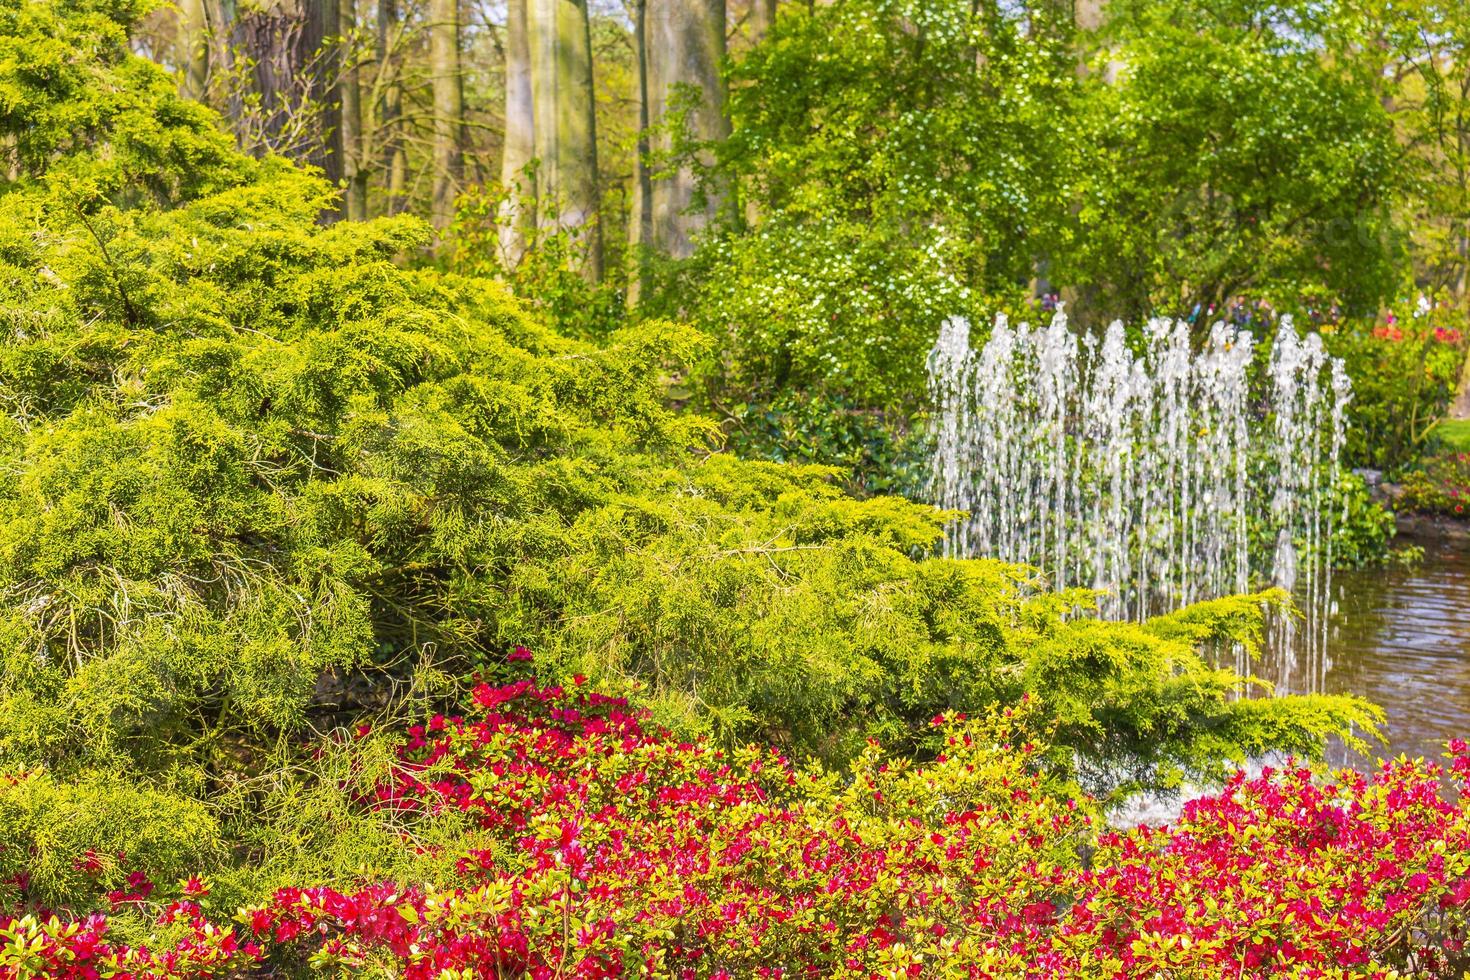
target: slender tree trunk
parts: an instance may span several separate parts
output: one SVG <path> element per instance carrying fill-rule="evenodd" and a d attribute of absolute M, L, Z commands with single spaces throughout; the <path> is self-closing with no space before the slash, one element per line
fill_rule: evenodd
<path fill-rule="evenodd" d="M 389 214 L 397 214 L 403 209 L 406 184 L 406 153 L 400 128 L 402 109 L 402 86 L 400 68 L 390 62 L 398 55 L 394 48 L 399 42 L 400 21 L 397 0 L 379 0 L 378 7 L 376 46 L 377 71 L 383 79 L 378 114 L 377 140 L 381 149 L 381 165 L 386 176 L 385 211 Z"/>
<path fill-rule="evenodd" d="M 431 216 L 435 227 L 443 230 L 452 222 L 462 166 L 462 135 L 463 111 L 458 0 L 430 0 L 430 49 L 433 101 L 433 187 Z"/>
<path fill-rule="evenodd" d="M 207 95 L 209 63 L 209 27 L 204 0 L 180 0 L 179 38 L 180 56 L 184 68 L 183 93 L 186 97 L 203 101 Z"/>
<path fill-rule="evenodd" d="M 652 201 L 651 174 L 648 157 L 651 148 L 648 129 L 650 124 L 647 37 L 647 0 L 635 0 L 634 37 L 639 118 L 634 166 L 635 172 L 629 227 L 630 254 L 633 267 L 628 286 L 627 299 L 630 308 L 638 304 L 648 288 L 648 273 L 647 250 L 652 247 Z"/>
<path fill-rule="evenodd" d="M 679 86 L 692 86 L 699 98 L 686 119 L 692 139 L 702 142 L 723 139 L 730 132 L 724 113 L 725 97 L 722 67 L 725 51 L 725 0 L 648 0 L 647 42 L 649 87 L 648 98 L 650 123 L 656 127 L 671 121 L 670 110 Z M 717 187 L 699 187 L 693 165 L 680 166 L 671 176 L 652 182 L 652 220 L 654 245 L 676 259 L 690 256 L 696 235 L 716 219 L 724 199 Z M 654 149 L 667 153 L 672 146 L 668 131 L 659 131 Z"/>
<path fill-rule="evenodd" d="M 235 0 L 202 0 L 206 24 L 206 39 L 207 81 L 212 104 L 219 105 L 232 123 L 239 118 L 240 104 L 234 85 L 217 85 L 221 79 L 228 80 L 236 75 L 237 10 Z"/>
<path fill-rule="evenodd" d="M 565 131 L 558 139 L 559 149 L 566 155 L 558 167 L 566 192 L 566 209 L 559 223 L 566 227 L 584 229 L 583 240 L 586 249 L 582 271 L 588 281 L 599 282 L 603 275 L 603 248 L 600 209 L 599 169 L 596 147 L 596 117 L 590 18 L 587 0 L 560 0 L 558 7 L 558 34 L 567 53 L 566 70 L 569 84 L 558 89 L 559 120 Z"/>
<path fill-rule="evenodd" d="M 208 43 L 206 56 L 210 72 L 215 73 L 233 68 L 233 52 L 231 48 L 236 12 L 234 0 L 201 0 L 206 24 L 206 38 Z"/>
<path fill-rule="evenodd" d="M 1454 294 L 1461 310 L 1466 310 L 1467 290 L 1470 290 L 1470 118 L 1465 109 L 1470 105 L 1470 68 L 1462 68 L 1466 73 L 1460 87 L 1460 109 L 1457 115 L 1455 139 L 1452 151 L 1456 162 L 1457 200 L 1461 213 L 1455 238 L 1459 269 L 1454 286 Z"/>
<path fill-rule="evenodd" d="M 400 214 L 407 205 L 408 183 L 408 165 L 406 148 L 403 146 L 401 133 L 397 133 L 395 128 L 395 140 L 388 152 L 388 171 L 386 193 L 388 214 Z"/>
<path fill-rule="evenodd" d="M 304 98 L 319 101 L 321 108 L 320 133 L 323 140 L 319 150 L 311 154 L 311 163 L 321 167 L 327 179 L 336 186 L 343 179 L 343 133 L 340 84 L 342 60 L 340 13 L 341 0 L 303 0 L 304 26 L 301 37 L 298 60 L 312 77 Z"/>
<path fill-rule="evenodd" d="M 1098 30 L 1103 26 L 1104 16 L 1105 0 L 1074 0 L 1074 23 L 1078 30 L 1093 32 Z"/>
<path fill-rule="evenodd" d="M 1000 0 L 975 0 L 974 8 L 982 26 L 985 37 L 984 48 L 992 48 L 1003 32 L 1004 19 L 1001 10 Z M 983 73 L 987 66 L 988 51 L 977 51 L 976 64 L 977 73 Z M 993 79 L 987 79 L 984 92 L 990 97 L 996 97 L 997 89 Z"/>
<path fill-rule="evenodd" d="M 586 0 L 528 0 L 530 49 L 534 108 L 534 146 L 538 167 L 537 193 L 538 227 L 576 232 L 582 249 L 581 270 L 590 281 L 599 281 L 602 274 L 602 245 L 599 218 L 599 196 L 590 31 Z"/>
<path fill-rule="evenodd" d="M 527 14 L 527 0 L 508 0 L 505 53 L 506 70 L 505 93 L 505 130 L 501 180 L 506 195 L 500 218 L 500 241 L 501 260 L 507 268 L 514 268 L 521 261 L 534 226 L 536 191 L 534 174 L 528 169 L 535 155 L 535 106 L 533 98 L 529 28 Z"/>
<path fill-rule="evenodd" d="M 345 202 L 346 216 L 351 220 L 361 221 L 367 218 L 367 183 L 369 172 L 364 154 L 364 135 L 361 99 L 361 81 L 356 49 L 356 0 L 340 0 L 339 25 L 341 40 L 339 48 L 341 64 L 341 123 L 342 162 L 345 184 Z"/>
<path fill-rule="evenodd" d="M 1470 286 L 1470 233 L 1462 233 L 1459 242 L 1459 272 L 1455 287 L 1455 296 L 1460 306 L 1464 308 L 1466 304 L 1467 290 Z"/>
<path fill-rule="evenodd" d="M 1461 64 L 1459 69 L 1462 73 L 1459 85 L 1459 105 L 1456 115 L 1456 141 L 1455 145 L 1457 166 L 1458 202 L 1461 209 L 1460 232 L 1458 239 L 1460 267 L 1455 289 L 1456 298 L 1462 310 L 1466 309 L 1467 292 L 1470 288 L 1470 66 Z"/>
<path fill-rule="evenodd" d="M 777 0 L 751 0 L 750 15 L 750 35 L 752 43 L 757 43 L 764 38 L 775 21 L 777 6 Z"/>
<path fill-rule="evenodd" d="M 749 40 L 752 45 L 760 44 L 769 33 L 775 22 L 777 11 L 777 0 L 750 0 L 749 13 Z M 742 216 L 745 227 L 753 227 L 760 222 L 760 208 L 754 200 L 746 198 L 741 209 Z M 734 194 L 738 192 L 739 187 L 729 187 L 727 192 Z"/>
<path fill-rule="evenodd" d="M 1073 22 L 1077 31 L 1089 34 L 1097 32 L 1105 26 L 1107 19 L 1107 0 L 1075 0 Z M 1103 79 L 1107 84 L 1114 84 L 1122 64 L 1111 57 L 1104 68 Z M 1083 46 L 1078 45 L 1078 75 L 1085 75 L 1087 71 L 1086 59 L 1087 51 Z"/>

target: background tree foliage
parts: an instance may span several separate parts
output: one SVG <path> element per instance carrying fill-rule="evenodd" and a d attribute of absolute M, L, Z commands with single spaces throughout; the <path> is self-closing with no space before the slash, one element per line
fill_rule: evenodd
<path fill-rule="evenodd" d="M 857 465 L 859 487 L 882 482 L 905 452 L 910 415 L 922 408 L 925 355 L 945 318 L 960 313 L 987 324 L 998 310 L 1036 320 L 1057 299 L 1085 326 L 1161 315 L 1188 317 L 1203 329 L 1222 316 L 1292 313 L 1337 331 L 1341 348 L 1369 339 L 1382 307 L 1424 286 L 1428 268 L 1461 268 L 1454 256 L 1433 260 L 1419 234 L 1455 208 L 1425 181 L 1454 169 L 1419 128 L 1438 118 L 1439 145 L 1467 128 L 1432 99 L 1408 108 L 1388 66 L 1453 75 L 1458 27 L 1440 17 L 1441 33 L 1410 43 L 1410 18 L 1338 4 L 1117 2 L 1100 25 L 1048 7 L 848 0 L 785 8 L 774 32 L 730 67 L 732 136 L 720 142 L 710 185 L 730 187 L 745 205 L 690 261 L 676 267 L 650 313 L 686 316 L 716 339 L 718 354 L 703 363 L 700 392 L 748 452 Z M 893 434 L 854 453 L 848 427 L 827 420 L 878 415 Z M 805 440 L 763 424 L 767 408 L 812 421 Z M 1392 21 L 1398 42 L 1345 41 L 1349 19 L 1360 33 Z M 1386 407 L 1365 397 L 1362 420 Z M 1464 291 L 1446 296 L 1463 319 Z"/>
<path fill-rule="evenodd" d="M 1371 319 L 1400 284 L 1402 254 L 1390 213 L 1400 177 L 1392 123 L 1376 94 L 1323 57 L 1321 36 L 1296 11 L 1248 3 L 1190 4 L 1148 3 L 1116 11 L 1085 100 L 1076 219 L 1054 265 L 1057 281 L 1078 285 L 1091 306 L 1131 321 L 1162 313 L 1178 315 L 1223 309 L 1236 296 L 1266 299 L 1284 308 L 1327 298 L 1350 314 Z"/>
<path fill-rule="evenodd" d="M 1041 314 L 1061 299 L 1079 324 L 1161 315 L 1252 320 L 1292 312 L 1334 332 L 1338 351 L 1371 364 L 1384 309 L 1434 294 L 1465 320 L 1470 259 L 1470 74 L 1463 4 L 1366 0 L 1089 0 L 1073 4 L 890 0 L 375 0 L 190 0 L 151 12 L 133 44 L 179 72 L 186 91 L 224 112 L 240 147 L 255 155 L 275 151 L 318 166 L 344 191 L 333 217 L 432 212 L 442 260 L 462 271 L 499 277 L 565 333 L 598 339 L 633 322 L 670 317 L 695 323 L 712 341 L 688 370 L 688 391 L 745 454 L 839 465 L 859 492 L 918 488 L 904 476 L 923 403 L 923 358 L 946 315 Z M 1417 422 L 1405 452 L 1352 447 L 1353 463 L 1402 469 L 1426 443 Z M 1351 410 L 1360 428 L 1399 413 L 1370 381 Z M 1413 390 L 1454 392 L 1465 345 L 1451 344 L 1452 369 Z M 1417 413 L 1434 421 L 1448 400 L 1436 394 Z"/>
<path fill-rule="evenodd" d="M 924 355 L 946 316 L 990 310 L 996 301 L 1018 302 L 1066 213 L 1075 135 L 1067 111 L 1076 95 L 1070 48 L 1052 32 L 1027 33 L 1014 19 L 979 16 L 968 2 L 913 3 L 902 0 L 865 0 L 788 12 L 772 36 L 735 66 L 731 73 L 733 134 L 721 148 L 721 177 L 734 182 L 754 221 L 741 220 L 708 245 L 668 294 L 720 341 L 720 358 L 713 367 L 716 390 L 763 395 L 815 387 L 878 408 L 912 401 L 924 388 Z"/>
<path fill-rule="evenodd" d="M 423 259 L 430 227 L 408 215 L 322 225 L 333 191 L 320 177 L 274 156 L 256 160 L 236 150 L 210 111 L 179 96 L 165 71 L 125 50 L 134 3 L 0 2 L 0 142 L 7 157 L 0 203 L 0 405 L 0 771 L 32 774 L 0 785 L 0 814 L 13 832 L 0 859 L 48 869 L 46 853 L 127 853 L 164 875 L 214 862 L 237 877 L 237 896 L 284 868 L 324 877 L 379 858 L 397 832 L 353 804 L 362 770 L 342 773 L 313 731 L 456 709 L 465 681 L 498 673 L 517 643 L 536 648 L 546 669 L 614 689 L 640 684 L 664 724 L 733 741 L 761 734 L 798 752 L 848 758 L 874 733 L 921 749 L 928 717 L 951 706 L 974 710 L 1042 691 L 1061 769 L 1102 787 L 1159 782 L 1270 749 L 1314 753 L 1327 733 L 1372 725 L 1378 715 L 1358 700 L 1330 697 L 1235 701 L 1237 678 L 1206 663 L 1210 645 L 1257 642 L 1263 596 L 1226 600 L 1139 625 L 1091 620 L 1087 593 L 1050 594 L 1022 568 L 927 557 L 947 516 L 897 497 L 849 498 L 828 469 L 745 461 L 709 449 L 713 423 L 671 405 L 667 377 L 699 352 L 700 333 L 662 321 L 643 322 L 595 345 L 553 333 L 495 282 L 436 270 Z M 59 863 L 34 892 L 47 901 L 84 900 Z M 66 821 L 65 849 L 48 827 Z"/>

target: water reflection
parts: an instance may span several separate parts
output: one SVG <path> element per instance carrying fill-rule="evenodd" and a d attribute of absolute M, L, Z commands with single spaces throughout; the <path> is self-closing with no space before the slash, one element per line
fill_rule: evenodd
<path fill-rule="evenodd" d="M 1450 738 L 1470 736 L 1470 541 L 1440 538 L 1418 541 L 1426 550 L 1423 564 L 1410 568 L 1381 568 L 1335 573 L 1332 589 L 1336 607 L 1330 617 L 1325 676 L 1317 670 L 1315 687 L 1328 693 L 1349 693 L 1365 697 L 1383 707 L 1388 717 L 1388 743 L 1372 752 L 1379 756 L 1403 753 L 1437 758 Z M 1288 679 L 1304 677 L 1303 666 L 1277 653 L 1268 654 L 1256 668 L 1261 677 L 1286 680 L 1288 689 L 1301 689 Z M 1335 764 L 1361 765 L 1366 760 L 1336 745 L 1329 756 Z"/>
<path fill-rule="evenodd" d="M 1386 744 L 1370 746 L 1366 758 L 1338 742 L 1328 747 L 1330 764 L 1364 769 L 1377 758 L 1404 754 L 1438 760 L 1450 738 L 1470 738 L 1470 538 L 1436 539 L 1408 539 L 1426 549 L 1423 563 L 1411 568 L 1381 568 L 1333 573 L 1332 594 L 1336 604 L 1329 617 L 1326 662 L 1312 662 L 1298 636 L 1295 652 L 1272 649 L 1252 669 L 1256 675 L 1272 681 L 1282 691 L 1300 692 L 1306 689 L 1363 696 L 1381 706 L 1387 715 Z M 1191 786 L 1180 795 L 1136 794 L 1109 818 L 1115 826 L 1124 827 L 1139 823 L 1159 824 L 1177 820 L 1183 801 L 1210 791 L 1207 787 Z M 1246 769 L 1256 774 L 1265 763 L 1282 764 L 1277 760 L 1254 760 Z"/>

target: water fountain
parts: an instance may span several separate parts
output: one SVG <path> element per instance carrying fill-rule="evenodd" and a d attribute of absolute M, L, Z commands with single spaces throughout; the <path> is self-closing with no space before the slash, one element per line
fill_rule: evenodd
<path fill-rule="evenodd" d="M 949 556 L 986 556 L 1036 566 L 1056 589 L 1079 586 L 1098 591 L 1100 612 L 1109 618 L 1143 618 L 1202 600 L 1272 584 L 1297 593 L 1304 619 L 1277 618 L 1274 641 L 1295 652 L 1275 681 L 1279 690 L 1318 690 L 1327 667 L 1326 646 L 1337 481 L 1351 389 L 1341 361 L 1327 355 L 1318 334 L 1299 336 L 1289 317 L 1281 320 L 1263 377 L 1252 380 L 1256 341 L 1250 332 L 1217 323 L 1196 351 L 1188 322 L 1155 318 L 1144 327 L 1141 351 L 1130 348 L 1122 322 L 1111 324 L 1101 338 L 1072 332 L 1061 310 L 1047 327 L 1013 326 L 1001 315 L 978 351 L 970 344 L 970 324 L 960 317 L 946 321 L 928 361 L 935 441 L 930 488 L 934 503 L 969 515 L 951 526 L 944 548 Z"/>

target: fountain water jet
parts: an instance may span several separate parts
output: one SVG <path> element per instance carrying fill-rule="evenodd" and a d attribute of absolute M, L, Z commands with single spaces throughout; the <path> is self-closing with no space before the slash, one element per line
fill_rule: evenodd
<path fill-rule="evenodd" d="M 1187 322 L 1154 318 L 1144 328 L 1141 354 L 1129 348 L 1122 322 L 1111 323 L 1102 338 L 1072 333 L 1061 310 L 1044 329 L 1012 325 L 1002 315 L 979 350 L 970 344 L 970 324 L 960 317 L 946 321 L 927 363 L 935 414 L 930 493 L 938 507 L 968 512 L 949 530 L 944 547 L 948 556 L 986 556 L 1036 566 L 1059 588 L 1082 586 L 1098 591 L 1101 613 L 1110 618 L 1141 618 L 1267 583 L 1298 593 L 1306 622 L 1278 617 L 1275 640 L 1294 651 L 1277 690 L 1319 690 L 1328 665 L 1325 649 L 1337 483 L 1351 389 L 1341 361 L 1327 355 L 1318 334 L 1298 335 L 1289 317 L 1280 321 L 1261 390 L 1251 385 L 1255 343 L 1252 333 L 1217 323 L 1197 352 Z"/>

